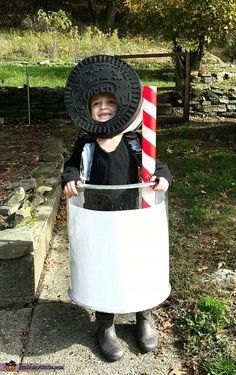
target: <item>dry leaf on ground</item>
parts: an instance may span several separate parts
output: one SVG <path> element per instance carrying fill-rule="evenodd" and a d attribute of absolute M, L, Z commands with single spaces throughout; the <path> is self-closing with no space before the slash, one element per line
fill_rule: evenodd
<path fill-rule="evenodd" d="M 172 370 L 171 368 L 168 374 L 169 375 L 186 375 L 186 372 L 181 370 L 177 368 L 173 368 Z"/>

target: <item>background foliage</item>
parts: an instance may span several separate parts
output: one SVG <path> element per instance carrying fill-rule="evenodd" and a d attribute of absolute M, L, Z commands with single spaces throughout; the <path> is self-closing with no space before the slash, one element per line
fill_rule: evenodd
<path fill-rule="evenodd" d="M 99 0 L 63 1 L 54 0 L 50 1 L 40 0 L 36 2 L 31 0 L 20 1 L 12 0 L 8 1 L 4 0 L 0 3 L 1 23 L 2 27 L 36 29 L 36 24 L 39 31 L 58 31 L 82 34 L 88 26 L 110 35 L 116 28 L 118 37 L 132 35 L 139 35 L 165 39 L 172 42 L 175 49 L 194 49 L 193 55 L 197 66 L 201 62 L 205 48 L 214 45 L 229 45 L 234 52 L 232 58 L 236 56 L 235 38 L 236 34 L 236 0 L 117 0 Z"/>
<path fill-rule="evenodd" d="M 154 35 L 161 35 L 168 40 L 172 40 L 175 48 L 179 47 L 192 48 L 196 51 L 195 54 L 196 62 L 201 62 L 205 47 L 214 44 L 222 44 L 224 43 L 232 45 L 236 41 L 234 40 L 236 25 L 236 0 L 145 0 L 141 2 L 138 0 L 126 0 L 126 3 L 133 17 L 136 27 L 140 26 L 144 32 Z"/>

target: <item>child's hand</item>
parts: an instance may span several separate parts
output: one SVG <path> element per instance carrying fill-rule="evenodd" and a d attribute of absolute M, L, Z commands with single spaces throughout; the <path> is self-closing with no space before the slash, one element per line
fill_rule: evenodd
<path fill-rule="evenodd" d="M 168 189 L 169 185 L 168 181 L 163 177 L 153 176 L 150 179 L 150 181 L 156 181 L 156 183 L 153 187 L 154 192 L 155 191 L 162 192 L 166 192 Z"/>
<path fill-rule="evenodd" d="M 64 193 L 71 196 L 77 196 L 78 194 L 78 192 L 76 188 L 76 184 L 78 186 L 80 183 L 80 181 L 74 182 L 76 181 L 71 181 L 67 183 L 64 188 Z"/>

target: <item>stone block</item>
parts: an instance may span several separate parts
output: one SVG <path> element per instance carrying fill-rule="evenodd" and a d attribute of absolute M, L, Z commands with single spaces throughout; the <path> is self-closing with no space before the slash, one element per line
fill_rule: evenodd
<path fill-rule="evenodd" d="M 192 89 L 191 87 L 191 98 L 195 98 L 199 99 L 201 96 L 202 98 L 202 96 L 204 92 L 204 90 L 197 88 L 193 87 Z"/>
<path fill-rule="evenodd" d="M 42 160 L 45 162 L 49 162 L 56 161 L 54 162 L 62 161 L 64 160 L 64 156 L 61 154 L 48 152 L 44 152 L 43 155 Z"/>
<path fill-rule="evenodd" d="M 33 190 L 36 186 L 36 182 L 35 178 L 26 178 L 11 184 L 12 185 L 8 188 L 10 189 L 14 189 L 20 187 L 21 187 L 26 191 Z"/>
<path fill-rule="evenodd" d="M 56 177 L 48 177 L 50 178 L 46 178 L 43 182 L 45 185 L 54 187 L 55 186 L 59 184 L 60 184 L 61 180 L 58 176 L 58 178 Z"/>
<path fill-rule="evenodd" d="M 0 232 L 0 260 L 9 259 L 15 259 L 23 256 L 33 251 L 33 239 L 31 234 L 29 230 L 22 228 L 16 228 L 12 229 L 7 229 Z M 1 272 L 0 277 L 1 279 Z"/>
<path fill-rule="evenodd" d="M 21 226 L 29 222 L 32 218 L 32 207 L 31 205 L 27 200 L 20 209 L 16 212 L 15 217 L 15 226 Z"/>
<path fill-rule="evenodd" d="M 158 96 L 158 103 L 171 103 L 173 100 L 173 93 L 171 92 L 163 92 L 165 93 L 160 93 Z"/>
<path fill-rule="evenodd" d="M 34 258 L 33 254 L 29 254 L 20 258 L 3 260 L 0 260 L 0 275 L 1 280 L 0 287 L 0 307 L 11 306 L 11 305 L 29 303 L 34 300 L 35 292 L 34 264 Z"/>
<path fill-rule="evenodd" d="M 44 262 L 52 235 L 60 198 L 61 194 L 61 187 L 57 186 L 48 194 L 47 201 L 37 208 L 37 220 L 33 224 L 19 228 L 9 229 L 0 232 L 0 254 L 2 258 L 0 261 L 0 307 L 12 306 L 18 304 L 30 303 L 35 300 L 40 278 L 43 268 Z"/>
<path fill-rule="evenodd" d="M 42 184 L 45 179 L 46 178 L 50 176 L 50 177 L 54 177 L 57 178 L 61 175 L 62 169 L 62 162 L 41 162 L 35 169 L 31 171 L 31 175 L 36 179 L 38 185 Z"/>
<path fill-rule="evenodd" d="M 18 204 L 23 201 L 26 195 L 25 192 L 24 188 L 20 187 L 17 187 L 13 192 L 8 195 L 4 203 L 5 203 L 10 206 L 14 206 L 14 205 Z"/>
<path fill-rule="evenodd" d="M 212 108 L 212 112 L 218 112 L 216 113 L 221 112 L 226 112 L 226 106 L 224 105 L 212 105 L 211 108 Z"/>
<path fill-rule="evenodd" d="M 214 78 L 210 76 L 206 76 L 208 77 L 202 77 L 202 82 L 206 83 L 210 83 L 213 82 Z"/>
<path fill-rule="evenodd" d="M 35 208 L 44 203 L 45 201 L 44 196 L 43 198 L 42 194 L 38 193 L 35 193 L 32 197 L 31 203 L 34 208 Z"/>
<path fill-rule="evenodd" d="M 207 99 L 211 101 L 212 104 L 218 104 L 219 102 L 219 96 L 211 91 L 212 90 L 207 90 L 206 95 L 207 95 Z"/>
<path fill-rule="evenodd" d="M 225 91 L 218 88 L 216 88 L 212 87 L 211 89 L 212 93 L 214 93 L 220 96 L 223 96 L 225 93 Z"/>
<path fill-rule="evenodd" d="M 203 107 L 204 106 L 210 106 L 211 105 L 211 101 L 207 100 L 205 100 L 201 103 Z"/>
<path fill-rule="evenodd" d="M 190 104 L 189 102 L 190 106 L 198 105 L 200 103 L 196 100 L 190 100 Z"/>
<path fill-rule="evenodd" d="M 207 77 L 211 77 L 211 73 L 207 72 L 203 72 L 199 71 L 198 75 L 201 77 L 206 78 Z"/>
<path fill-rule="evenodd" d="M 236 112 L 226 112 L 221 114 L 224 115 L 222 116 L 229 118 L 236 118 Z"/>
<path fill-rule="evenodd" d="M 38 193 L 42 195 L 45 193 L 52 191 L 53 188 L 51 187 L 53 186 L 39 185 L 36 191 Z"/>
<path fill-rule="evenodd" d="M 172 109 L 173 109 L 171 104 L 167 103 L 160 103 L 159 105 L 158 103 L 157 110 L 157 115 L 170 115 L 172 113 Z"/>
<path fill-rule="evenodd" d="M 14 213 L 19 209 L 20 205 L 19 203 L 12 206 L 6 205 L 4 205 L 0 206 L 0 215 L 4 216 L 8 216 Z"/>
<path fill-rule="evenodd" d="M 228 104 L 229 103 L 229 99 L 226 97 L 221 97 L 223 98 L 219 98 L 219 104 Z"/>
<path fill-rule="evenodd" d="M 192 74 L 190 78 L 192 80 L 190 81 L 194 83 L 197 82 L 201 82 L 201 77 L 197 76 Z"/>
<path fill-rule="evenodd" d="M 232 104 L 228 104 L 227 106 L 227 110 L 231 112 L 232 112 L 236 111 L 236 105 Z"/>
<path fill-rule="evenodd" d="M 202 112 L 207 113 L 211 113 L 212 111 L 212 106 L 210 105 L 205 105 L 207 106 L 202 106 L 201 109 Z"/>

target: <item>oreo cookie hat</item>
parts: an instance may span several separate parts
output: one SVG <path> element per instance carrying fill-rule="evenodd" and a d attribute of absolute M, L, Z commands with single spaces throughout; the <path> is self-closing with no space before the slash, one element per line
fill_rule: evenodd
<path fill-rule="evenodd" d="M 118 134 L 137 127 L 141 121 L 142 93 L 142 85 L 137 75 L 131 67 L 122 60 L 116 57 L 107 55 L 95 55 L 87 58 L 78 63 L 69 75 L 65 89 L 64 96 L 66 108 L 69 115 L 76 124 L 87 133 L 103 138 L 110 138 Z M 105 122 L 99 122 L 93 119 L 90 112 L 90 101 L 93 96 L 101 93 L 111 93 L 116 97 L 118 109 L 116 115 L 112 118 Z"/>

